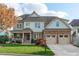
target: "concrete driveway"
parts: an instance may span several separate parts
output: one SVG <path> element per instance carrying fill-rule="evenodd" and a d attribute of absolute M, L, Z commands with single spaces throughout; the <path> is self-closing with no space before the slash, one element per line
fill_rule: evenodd
<path fill-rule="evenodd" d="M 79 48 L 70 44 L 68 45 L 53 45 L 47 44 L 50 49 L 55 53 L 55 56 L 79 56 Z"/>

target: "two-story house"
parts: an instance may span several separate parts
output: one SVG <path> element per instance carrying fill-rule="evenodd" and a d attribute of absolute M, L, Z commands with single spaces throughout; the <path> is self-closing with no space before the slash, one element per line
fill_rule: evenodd
<path fill-rule="evenodd" d="M 71 21 L 70 24 L 72 27 L 72 38 L 73 44 L 78 45 L 79 45 L 79 19 L 75 19 Z"/>
<path fill-rule="evenodd" d="M 67 44 L 71 43 L 71 29 L 68 24 L 68 22 L 67 24 L 68 20 L 53 16 L 41 16 L 39 15 L 35 12 L 31 13 L 33 14 L 25 14 L 18 17 L 19 18 L 18 22 L 11 32 L 13 33 L 13 36 L 14 40 L 19 39 L 17 40 L 21 40 L 22 43 L 31 43 L 31 40 L 34 39 L 40 39 L 40 38 L 48 40 L 46 42 L 49 44 Z"/>

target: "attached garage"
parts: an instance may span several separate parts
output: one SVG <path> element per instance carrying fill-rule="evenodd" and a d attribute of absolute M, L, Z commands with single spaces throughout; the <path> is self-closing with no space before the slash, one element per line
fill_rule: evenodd
<path fill-rule="evenodd" d="M 69 29 L 46 29 L 48 30 L 44 30 L 44 38 L 46 39 L 46 43 L 49 44 L 70 44 L 71 40 L 71 30 Z"/>
<path fill-rule="evenodd" d="M 70 35 L 68 34 L 61 34 L 57 36 L 59 37 L 58 38 L 59 44 L 69 44 L 70 42 Z"/>
<path fill-rule="evenodd" d="M 45 37 L 47 43 L 52 44 L 56 44 L 57 43 L 56 40 L 57 39 L 56 35 L 46 34 Z"/>

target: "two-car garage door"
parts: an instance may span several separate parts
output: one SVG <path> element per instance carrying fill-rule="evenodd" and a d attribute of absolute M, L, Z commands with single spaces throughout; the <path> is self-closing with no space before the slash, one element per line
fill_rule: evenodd
<path fill-rule="evenodd" d="M 70 33 L 67 29 L 66 31 L 61 30 L 63 31 L 59 30 L 58 33 L 56 30 L 54 31 L 49 32 L 51 31 L 45 31 L 45 35 L 46 43 L 49 44 L 69 44 L 70 42 Z"/>
<path fill-rule="evenodd" d="M 48 44 L 69 44 L 70 43 L 69 40 L 69 35 L 67 34 L 59 34 L 61 35 L 53 34 L 54 35 L 49 34 L 47 35 L 46 36 L 46 40 Z"/>

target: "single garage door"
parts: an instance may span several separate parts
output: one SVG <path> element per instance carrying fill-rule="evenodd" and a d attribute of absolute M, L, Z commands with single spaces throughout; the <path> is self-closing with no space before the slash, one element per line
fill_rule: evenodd
<path fill-rule="evenodd" d="M 56 42 L 57 36 L 55 34 L 51 35 L 52 34 L 47 34 L 45 38 L 46 38 L 46 43 L 49 44 L 56 44 Z"/>
<path fill-rule="evenodd" d="M 69 36 L 68 34 L 57 34 L 59 35 L 55 34 L 51 34 L 53 35 L 49 34 L 45 36 L 46 40 L 46 43 L 49 44 L 58 44 L 56 43 L 61 44 L 69 44 L 70 43 Z"/>
<path fill-rule="evenodd" d="M 59 44 L 69 44 L 70 43 L 69 39 L 70 41 L 69 36 L 68 34 L 61 34 L 57 36 L 59 37 L 58 38 Z"/>

